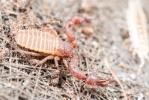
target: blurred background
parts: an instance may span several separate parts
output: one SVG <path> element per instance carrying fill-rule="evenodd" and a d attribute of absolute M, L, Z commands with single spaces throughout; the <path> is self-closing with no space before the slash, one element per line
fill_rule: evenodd
<path fill-rule="evenodd" d="M 134 56 L 133 53 L 132 41 L 130 39 L 127 23 L 126 14 L 127 9 L 128 11 L 128 0 L 0 0 L 0 100 L 148 100 L 149 98 L 149 66 L 148 68 L 149 61 L 145 61 L 145 63 L 141 70 L 143 71 L 138 75 L 136 74 L 139 68 L 140 60 L 138 56 Z M 91 22 L 90 24 L 84 26 L 76 27 L 76 32 L 73 33 L 75 36 L 79 47 L 74 50 L 75 54 L 79 56 L 79 66 L 75 66 L 77 70 L 81 70 L 89 74 L 94 74 L 100 77 L 105 78 L 110 78 L 117 82 L 112 82 L 106 87 L 96 87 L 94 88 L 85 84 L 83 81 L 78 80 L 69 74 L 61 60 L 59 62 L 59 67 L 57 68 L 53 60 L 48 61 L 44 64 L 37 68 L 28 60 L 36 59 L 40 60 L 42 58 L 21 54 L 17 52 L 13 52 L 14 48 L 18 48 L 14 39 L 15 34 L 12 32 L 19 29 L 38 28 L 42 28 L 43 26 L 52 27 L 56 30 L 58 34 L 61 38 L 65 40 L 65 31 L 64 27 L 68 20 L 76 16 L 84 18 L 88 18 Z M 147 27 L 148 29 L 149 11 L 148 6 L 149 2 L 148 0 L 140 0 L 147 20 Z"/>

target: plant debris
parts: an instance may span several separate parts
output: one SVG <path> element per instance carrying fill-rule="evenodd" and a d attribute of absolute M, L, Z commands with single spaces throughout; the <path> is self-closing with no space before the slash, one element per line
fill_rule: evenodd
<path fill-rule="evenodd" d="M 128 0 L 93 0 L 89 4 L 90 0 L 0 0 L 0 59 L 0 100 L 13 100 L 11 99 L 20 100 L 122 100 L 126 99 L 131 100 L 149 100 L 149 81 L 148 77 L 149 73 L 149 67 L 147 66 L 148 62 L 144 66 L 142 69 L 142 73 L 138 76 L 136 76 L 136 72 L 138 69 L 139 64 L 133 58 L 132 54 L 127 47 L 129 47 L 130 43 L 125 44 L 125 42 L 131 38 L 128 34 L 128 30 L 127 23 L 125 19 L 126 13 L 127 8 L 128 10 Z M 44 27 L 50 28 L 52 26 L 58 33 L 58 34 L 62 40 L 66 40 L 64 36 L 65 32 L 63 28 L 68 20 L 74 16 L 84 17 L 91 19 L 92 22 L 90 26 L 79 28 L 83 31 L 77 30 L 74 34 L 76 38 L 79 48 L 74 51 L 79 57 L 79 66 L 76 66 L 76 69 L 85 72 L 89 75 L 93 74 L 105 78 L 109 77 L 115 80 L 117 82 L 112 82 L 106 87 L 99 87 L 93 88 L 88 86 L 82 81 L 80 81 L 70 75 L 66 68 L 61 59 L 59 60 L 57 66 L 53 60 L 49 60 L 45 63 L 39 66 L 40 67 L 35 67 L 34 64 L 30 63 L 33 59 L 40 61 L 43 57 L 37 57 L 25 55 L 17 52 L 13 49 L 17 48 L 16 42 L 14 38 L 14 30 L 23 29 L 34 29 L 32 28 L 40 29 Z M 141 3 L 145 5 L 143 6 L 148 8 L 148 0 L 141 0 Z M 146 8 L 145 11 L 149 11 Z M 107 63 L 109 64 L 105 63 L 105 58 Z"/>

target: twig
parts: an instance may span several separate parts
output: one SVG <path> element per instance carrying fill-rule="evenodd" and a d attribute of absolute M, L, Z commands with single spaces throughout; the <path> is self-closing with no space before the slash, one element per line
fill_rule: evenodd
<path fill-rule="evenodd" d="M 124 100 L 128 100 L 124 87 L 119 79 L 114 71 L 110 66 L 107 60 L 108 59 L 104 59 L 105 65 L 106 65 L 108 69 L 111 73 L 113 77 L 114 79 L 115 77 L 115 79 L 121 88 L 124 96 Z"/>
<path fill-rule="evenodd" d="M 38 75 L 36 80 L 35 87 L 34 87 L 32 95 L 31 100 L 34 100 L 36 89 L 38 85 L 39 81 L 39 80 L 41 69 L 42 66 L 40 66 L 40 68 L 37 75 Z"/>

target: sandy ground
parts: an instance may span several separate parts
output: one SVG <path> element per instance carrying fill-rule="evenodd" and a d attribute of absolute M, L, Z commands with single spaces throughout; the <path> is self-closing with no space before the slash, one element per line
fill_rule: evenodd
<path fill-rule="evenodd" d="M 59 0 L 48 0 L 50 1 L 42 0 L 31 0 L 29 3 L 24 0 L 21 1 L 17 0 L 0 0 L 0 47 L 1 51 L 0 70 L 0 100 L 122 100 L 126 99 L 131 100 L 149 100 L 149 70 L 148 63 L 143 67 L 143 71 L 140 76 L 136 76 L 136 72 L 138 68 L 139 64 L 138 58 L 132 56 L 131 48 L 131 44 L 129 39 L 127 26 L 126 22 L 126 18 L 127 0 Z M 20 47 L 18 47 L 14 39 L 14 31 L 20 28 L 42 28 L 45 23 L 48 26 L 52 26 L 59 34 L 61 38 L 65 38 L 64 33 L 64 26 L 67 21 L 74 16 L 86 17 L 91 20 L 91 26 L 94 32 L 89 34 L 86 33 L 82 34 L 83 27 L 78 28 L 74 35 L 76 36 L 79 47 L 78 49 L 74 50 L 76 55 L 80 56 L 78 69 L 90 74 L 94 74 L 101 77 L 105 78 L 110 78 L 115 79 L 111 73 L 111 69 L 115 73 L 117 78 L 120 80 L 121 86 L 120 86 L 119 82 L 111 83 L 105 87 L 100 87 L 92 88 L 84 83 L 83 81 L 78 80 L 70 75 L 63 63 L 60 59 L 59 64 L 57 68 L 53 60 L 48 61 L 44 64 L 36 68 L 30 61 L 33 59 L 39 60 L 43 57 L 38 57 L 26 55 L 13 51 Z M 148 6 L 149 2 L 146 0 L 142 1 L 148 20 L 149 18 L 149 13 Z"/>

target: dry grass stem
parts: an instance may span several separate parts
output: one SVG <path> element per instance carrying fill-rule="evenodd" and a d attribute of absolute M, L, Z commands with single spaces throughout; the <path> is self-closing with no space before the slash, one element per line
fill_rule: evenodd
<path fill-rule="evenodd" d="M 128 26 L 129 34 L 133 49 L 134 49 L 134 54 L 135 52 L 138 56 L 140 60 L 140 67 L 138 71 L 139 73 L 142 67 L 143 67 L 145 63 L 145 59 L 148 59 L 149 47 L 149 35 L 147 31 L 147 21 L 144 11 L 143 12 L 142 1 L 140 0 L 129 0 L 129 3 L 127 13 L 127 22 Z"/>
<path fill-rule="evenodd" d="M 122 83 L 119 79 L 115 72 L 110 66 L 107 60 L 108 59 L 104 59 L 104 62 L 108 69 L 111 73 L 113 77 L 117 82 L 121 88 L 124 96 L 124 100 L 128 100 L 126 92 Z"/>

